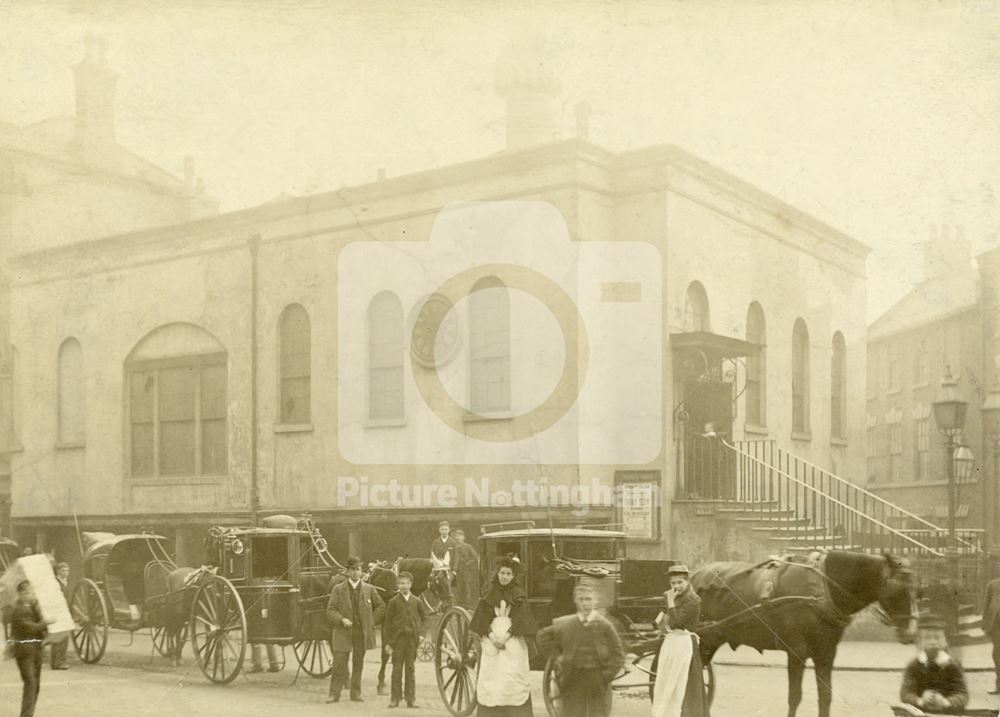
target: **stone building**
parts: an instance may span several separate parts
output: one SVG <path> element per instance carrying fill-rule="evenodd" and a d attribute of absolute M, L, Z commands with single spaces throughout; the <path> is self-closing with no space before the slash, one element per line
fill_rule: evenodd
<path fill-rule="evenodd" d="M 193 162 L 186 160 L 186 176 L 182 181 L 118 144 L 115 138 L 114 96 L 117 76 L 107 63 L 105 41 L 87 36 L 84 57 L 74 68 L 75 116 L 50 118 L 24 127 L 0 121 L 0 534 L 9 532 L 11 457 L 23 449 L 16 423 L 23 406 L 12 399 L 11 386 L 26 359 L 18 342 L 9 336 L 11 263 L 13 255 L 72 245 L 101 237 L 146 227 L 172 224 L 217 211 L 217 205 L 196 186 Z M 60 443 L 65 449 L 80 442 L 80 436 L 62 427 Z M 79 347 L 70 342 L 63 348 L 68 356 L 77 354 Z M 49 309 L 69 312 L 70 306 Z"/>
<path fill-rule="evenodd" d="M 20 445 L 13 455 L 13 520 L 18 536 L 72 554 L 75 517 L 84 529 L 156 529 L 175 541 L 179 561 L 198 560 L 206 526 L 246 522 L 265 512 L 312 513 L 338 555 L 425 555 L 442 517 L 474 534 L 484 523 L 528 519 L 559 525 L 625 522 L 637 558 L 727 550 L 686 532 L 712 518 L 697 506 L 747 499 L 733 485 L 712 485 L 693 469 L 696 439 L 772 441 L 803 459 L 850 479 L 864 470 L 864 391 L 866 246 L 680 148 L 664 145 L 615 153 L 588 141 L 586 107 L 580 107 L 576 136 L 560 140 L 549 109 L 558 84 L 523 52 L 501 60 L 496 82 L 508 105 L 507 149 L 463 163 L 157 228 L 122 227 L 85 241 L 40 243 L 12 257 L 11 340 L 22 356 L 13 385 Z M 486 274 L 467 300 L 438 291 L 437 260 L 414 264 L 458 203 L 529 201 L 560 227 L 559 250 L 596 254 L 561 265 L 542 256 L 515 230 L 485 255 L 498 266 L 505 250 L 533 272 Z M 519 406 L 518 381 L 537 380 L 514 323 L 527 285 L 575 297 L 580 319 L 560 325 L 567 336 L 587 327 L 588 343 L 569 343 L 561 361 L 570 390 L 542 417 L 552 428 L 521 434 L 530 405 Z M 544 484 L 552 494 L 588 496 L 586 513 L 565 502 L 517 504 L 516 496 L 525 483 Z M 469 479 L 489 481 L 488 500 L 462 495 Z M 374 505 L 375 489 L 403 491 L 398 503 Z M 447 392 L 452 399 L 443 413 L 428 407 Z M 623 369 L 607 355 L 630 357 Z"/>

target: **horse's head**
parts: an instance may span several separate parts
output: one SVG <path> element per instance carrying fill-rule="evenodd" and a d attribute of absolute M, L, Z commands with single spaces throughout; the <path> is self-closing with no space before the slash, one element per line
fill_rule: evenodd
<path fill-rule="evenodd" d="M 913 643 L 916 633 L 918 609 L 916 585 L 908 559 L 884 554 L 885 565 L 882 572 L 882 578 L 878 594 L 878 602 L 888 619 L 896 628 L 900 641 L 906 644 Z"/>

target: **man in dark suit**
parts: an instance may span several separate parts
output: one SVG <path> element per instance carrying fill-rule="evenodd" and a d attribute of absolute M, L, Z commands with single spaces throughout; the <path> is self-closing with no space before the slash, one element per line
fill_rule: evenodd
<path fill-rule="evenodd" d="M 562 703 L 562 714 L 578 717 L 610 717 L 612 706 L 611 682 L 623 667 L 625 659 L 620 639 L 612 624 L 595 610 L 596 598 L 593 587 L 579 583 L 574 590 L 574 599 L 577 609 L 576 614 L 557 618 L 552 625 L 540 631 L 536 638 L 539 647 L 546 653 L 559 655 L 556 665 Z"/>
<path fill-rule="evenodd" d="M 52 643 L 51 648 L 51 668 L 54 670 L 67 670 L 66 658 L 68 649 L 69 635 L 67 634 L 62 640 Z M 64 562 L 60 562 L 56 568 L 56 576 L 59 586 L 68 605 L 70 601 L 69 572 L 69 565 Z"/>
<path fill-rule="evenodd" d="M 352 556 L 346 563 L 347 579 L 334 587 L 329 600 L 326 613 L 333 626 L 332 634 L 333 668 L 327 702 L 339 702 L 341 692 L 346 683 L 350 682 L 350 700 L 362 703 L 361 688 L 361 678 L 365 652 L 375 647 L 375 626 L 381 624 L 385 610 L 385 606 L 375 587 L 361 581 L 361 559 Z M 347 664 L 353 653 L 350 671 Z"/>
<path fill-rule="evenodd" d="M 13 650 L 23 683 L 20 717 L 33 717 L 40 689 L 40 677 L 43 653 L 43 641 L 47 633 L 47 627 L 50 621 L 45 621 L 42 616 L 30 582 L 24 580 L 17 585 L 18 600 L 11 613 L 11 633 L 10 638 L 13 642 Z"/>
<path fill-rule="evenodd" d="M 995 688 L 989 691 L 989 694 L 1000 694 L 1000 578 L 996 578 L 987 583 L 982 620 L 982 628 L 992 641 L 993 649 L 992 654 L 995 671 Z"/>
<path fill-rule="evenodd" d="M 415 708 L 415 675 L 414 666 L 418 644 L 429 612 L 422 600 L 411 593 L 413 575 L 408 572 L 401 572 L 398 577 L 398 593 L 389 601 L 386 612 L 384 637 L 387 645 L 387 651 L 392 659 L 391 694 L 389 708 L 396 708 L 404 695 L 403 679 L 405 674 L 405 698 L 408 707 Z"/>
<path fill-rule="evenodd" d="M 458 605 L 474 610 L 478 606 L 479 598 L 479 557 L 475 549 L 465 541 L 465 532 L 457 529 L 454 533 L 456 543 L 455 554 L 456 601 Z"/>

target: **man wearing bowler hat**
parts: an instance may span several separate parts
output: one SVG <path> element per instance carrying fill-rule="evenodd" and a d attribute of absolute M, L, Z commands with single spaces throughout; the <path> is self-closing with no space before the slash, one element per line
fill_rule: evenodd
<path fill-rule="evenodd" d="M 960 713 L 968 704 L 968 692 L 962 667 L 947 651 L 946 622 L 939 616 L 928 614 L 920 617 L 918 624 L 918 655 L 905 669 L 900 697 L 904 704 L 914 706 L 925 713 L 950 714 Z"/>
<path fill-rule="evenodd" d="M 386 608 L 375 587 L 361 581 L 362 572 L 361 561 L 358 557 L 350 557 L 346 564 L 347 579 L 333 587 L 327 607 L 327 615 L 333 627 L 332 635 L 333 667 L 327 702 L 339 702 L 341 691 L 349 679 L 351 701 L 362 702 L 361 687 L 361 677 L 366 651 L 375 647 L 375 626 L 381 623 Z M 353 653 L 350 671 L 348 662 Z"/>

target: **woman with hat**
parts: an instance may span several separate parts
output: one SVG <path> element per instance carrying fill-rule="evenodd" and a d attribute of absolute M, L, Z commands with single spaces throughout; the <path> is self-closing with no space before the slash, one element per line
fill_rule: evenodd
<path fill-rule="evenodd" d="M 516 578 L 521 565 L 514 558 L 501 558 L 487 590 L 480 600 L 469 627 L 482 641 L 481 659 L 476 688 L 478 715 L 492 717 L 529 717 L 533 714 L 530 693 L 528 639 L 537 632 L 537 626 L 530 609 L 525 591 Z"/>
<path fill-rule="evenodd" d="M 653 717 L 706 717 L 707 712 L 701 662 L 697 635 L 693 632 L 697 626 L 701 611 L 701 600 L 690 585 L 688 568 L 681 564 L 675 564 L 667 571 L 671 588 L 664 593 L 665 609 L 659 626 L 664 634 L 657 663 L 652 712 Z"/>

